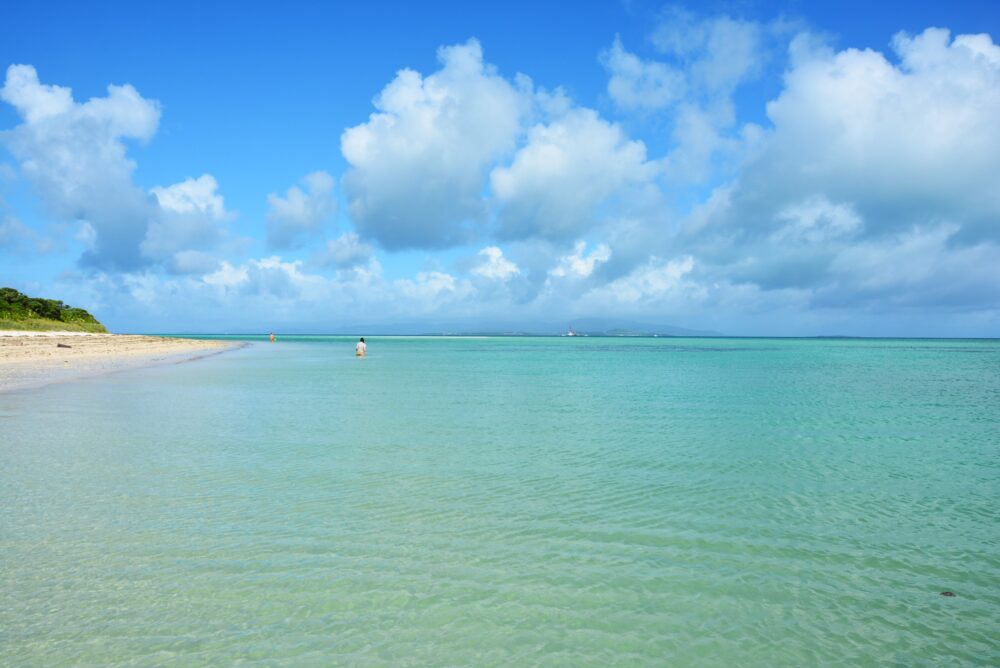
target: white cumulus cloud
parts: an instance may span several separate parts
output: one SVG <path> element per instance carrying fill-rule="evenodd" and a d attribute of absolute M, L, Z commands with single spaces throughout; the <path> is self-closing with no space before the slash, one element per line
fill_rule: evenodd
<path fill-rule="evenodd" d="M 336 213 L 336 201 L 334 197 L 334 178 L 323 170 L 307 174 L 302 180 L 306 190 L 293 186 L 288 189 L 284 198 L 274 193 L 268 195 L 267 232 L 268 245 L 273 248 L 284 249 L 296 248 L 321 235 L 323 223 Z"/>
<path fill-rule="evenodd" d="M 498 158 L 514 148 L 523 116 L 530 110 L 531 100 L 526 91 L 510 83 L 483 61 L 482 47 L 475 39 L 462 44 L 438 49 L 442 69 L 425 77 L 410 69 L 401 70 L 375 100 L 376 111 L 366 123 L 345 130 L 341 139 L 341 150 L 350 167 L 343 180 L 350 215 L 361 236 L 378 240 L 385 248 L 441 247 L 473 237 L 483 225 L 486 208 L 482 195 L 485 173 Z"/>
<path fill-rule="evenodd" d="M 502 280 L 506 280 L 515 275 L 520 273 L 519 269 L 515 263 L 504 257 L 502 250 L 494 245 L 480 250 L 478 254 L 482 259 L 471 271 L 472 274 L 489 279 Z"/>
<path fill-rule="evenodd" d="M 762 60 L 763 27 L 757 22 L 737 19 L 725 15 L 706 17 L 700 17 L 684 8 L 672 7 L 664 11 L 652 36 L 653 43 L 661 52 L 675 57 L 686 64 L 689 81 L 704 92 L 728 94 L 737 86 L 759 73 Z"/>
<path fill-rule="evenodd" d="M 497 167 L 490 175 L 491 189 L 500 208 L 497 233 L 500 238 L 517 239 L 536 236 L 556 240 L 572 239 L 586 232 L 600 219 L 600 207 L 629 188 L 649 183 L 656 176 L 657 166 L 646 159 L 645 145 L 640 141 L 630 140 L 621 127 L 599 117 L 592 109 L 578 108 L 547 124 L 538 124 L 529 131 L 527 144 L 518 151 L 510 165 Z"/>
<path fill-rule="evenodd" d="M 900 62 L 894 63 L 877 51 L 852 49 L 834 51 L 807 34 L 793 40 L 785 87 L 766 110 L 774 125 L 737 181 L 722 189 L 691 218 L 690 237 L 682 237 L 706 276 L 769 290 L 805 290 L 815 306 L 899 309 L 922 304 L 941 308 L 947 301 L 963 308 L 996 308 L 995 260 L 1000 239 L 1000 74 L 1000 48 L 985 35 L 961 35 L 954 38 L 945 30 L 929 29 L 915 36 L 900 33 L 892 42 Z"/>
<path fill-rule="evenodd" d="M 196 179 L 192 177 L 174 185 L 153 187 L 151 191 L 159 205 L 148 224 L 146 235 L 140 246 L 144 257 L 163 263 L 166 269 L 174 273 L 203 273 L 214 268 L 219 263 L 206 252 L 221 241 L 226 233 L 225 223 L 234 216 L 225 209 L 224 198 L 218 191 L 218 183 L 212 175 L 204 174 Z"/>
<path fill-rule="evenodd" d="M 651 36 L 653 46 L 667 62 L 647 59 L 626 51 L 618 38 L 601 56 L 609 75 L 608 92 L 618 107 L 627 111 L 664 111 L 673 145 L 663 163 L 663 170 L 669 186 L 683 186 L 708 182 L 719 174 L 731 174 L 745 149 L 753 145 L 759 131 L 753 126 L 740 126 L 737 122 L 734 100 L 736 90 L 757 77 L 763 70 L 762 63 L 768 61 L 770 28 L 764 24 L 721 16 L 703 17 L 679 7 L 670 7 L 662 13 Z"/>
<path fill-rule="evenodd" d="M 196 178 L 188 178 L 182 182 L 165 187 L 157 186 L 150 189 L 159 204 L 164 210 L 182 214 L 199 214 L 215 220 L 223 220 L 226 216 L 223 197 L 217 192 L 218 184 L 215 178 L 208 173 Z"/>
<path fill-rule="evenodd" d="M 69 88 L 40 84 L 35 68 L 28 65 L 10 65 L 0 98 L 14 106 L 23 120 L 22 124 L 4 133 L 3 141 L 20 164 L 21 171 L 32 183 L 52 213 L 61 219 L 87 219 L 97 232 L 94 248 L 85 255 L 85 261 L 96 266 L 135 268 L 144 262 L 139 250 L 150 217 L 155 214 L 146 194 L 132 183 L 133 162 L 127 158 L 124 140 L 147 141 L 156 131 L 160 115 L 159 103 L 144 99 L 132 86 L 107 86 L 107 96 L 76 103 Z"/>
<path fill-rule="evenodd" d="M 346 232 L 336 239 L 328 240 L 324 251 L 318 254 L 315 260 L 317 264 L 336 267 L 340 269 L 351 268 L 366 263 L 373 258 L 374 248 L 369 244 L 362 241 L 356 233 Z"/>
<path fill-rule="evenodd" d="M 686 256 L 675 260 L 669 260 L 653 257 L 647 262 L 637 267 L 627 275 L 610 282 L 591 291 L 587 296 L 598 302 L 612 303 L 618 305 L 639 302 L 654 302 L 672 298 L 682 301 L 689 296 L 690 291 L 701 292 L 695 284 L 685 284 L 685 276 L 691 272 L 695 266 L 694 257 Z"/>
<path fill-rule="evenodd" d="M 585 278 L 590 276 L 598 265 L 607 262 L 612 256 L 611 250 L 606 244 L 598 244 L 588 255 L 586 252 L 587 242 L 579 241 L 571 254 L 561 257 L 557 266 L 548 273 L 552 276 L 559 277 Z"/>
<path fill-rule="evenodd" d="M 406 299 L 410 300 L 413 306 L 428 311 L 438 308 L 443 302 L 460 300 L 472 294 L 473 288 L 468 281 L 460 280 L 445 272 L 437 271 L 418 272 L 414 279 L 401 279 L 394 281 L 393 285 L 398 294 Z"/>
<path fill-rule="evenodd" d="M 311 298 L 323 292 L 326 282 L 322 277 L 306 273 L 303 269 L 303 261 L 284 261 L 280 256 L 271 256 L 265 258 L 249 260 L 237 266 L 224 261 L 216 271 L 203 277 L 203 282 L 224 292 L 270 298 L 287 299 Z"/>
<path fill-rule="evenodd" d="M 1000 228 L 988 221 L 1000 213 L 1000 66 L 1000 48 L 984 35 L 961 35 L 952 40 L 947 30 L 929 29 L 916 36 L 900 34 L 892 41 L 901 63 L 894 64 L 878 51 L 849 49 L 836 53 L 800 38 L 793 45 L 794 66 L 785 76 L 785 90 L 766 108 L 775 128 L 762 158 L 750 167 L 748 187 L 767 190 L 772 197 L 784 192 L 823 194 L 834 201 L 852 203 L 873 231 L 901 228 L 927 218 L 964 220 L 964 226 L 982 233 L 1000 233 Z"/>
<path fill-rule="evenodd" d="M 131 85 L 108 85 L 107 95 L 82 102 L 74 101 L 70 88 L 40 83 L 36 70 L 30 65 L 10 65 L 0 97 L 15 108 L 23 122 L 0 136 L 19 164 L 21 173 L 30 181 L 49 213 L 58 219 L 81 223 L 82 240 L 87 248 L 80 261 L 93 270 L 138 271 L 155 264 L 173 272 L 200 271 L 216 265 L 205 254 L 225 236 L 224 223 L 232 216 L 226 212 L 216 179 L 208 174 L 168 186 L 152 188 L 148 193 L 133 182 L 134 162 L 127 156 L 127 141 L 147 142 L 156 132 L 160 117 L 160 103 L 143 98 Z"/>
<path fill-rule="evenodd" d="M 780 243 L 804 242 L 814 244 L 828 242 L 832 240 L 851 236 L 863 230 L 863 222 L 852 206 L 845 204 L 835 204 L 822 196 L 813 196 L 803 201 L 790 204 L 777 212 L 775 220 L 786 223 L 769 236 L 772 241 Z"/>
<path fill-rule="evenodd" d="M 626 50 L 617 35 L 612 46 L 601 53 L 600 60 L 610 75 L 607 90 L 610 97 L 621 108 L 627 110 L 653 110 L 666 108 L 686 95 L 687 82 L 683 72 L 664 63 L 643 60 Z"/>

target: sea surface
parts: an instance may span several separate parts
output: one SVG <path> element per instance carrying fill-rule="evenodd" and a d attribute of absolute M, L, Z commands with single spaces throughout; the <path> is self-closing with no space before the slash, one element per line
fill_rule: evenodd
<path fill-rule="evenodd" d="M 0 395 L 0 665 L 521 666 L 917 666 L 1000 665 L 1000 340 L 370 337 L 368 358 L 355 359 L 352 337 L 281 337 L 210 358 Z"/>

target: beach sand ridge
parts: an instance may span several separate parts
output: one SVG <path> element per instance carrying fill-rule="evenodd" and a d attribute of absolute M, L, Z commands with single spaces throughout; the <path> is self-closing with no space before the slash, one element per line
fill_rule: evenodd
<path fill-rule="evenodd" d="M 94 334 L 71 332 L 28 332 L 0 331 L 0 392 L 27 388 L 115 371 L 173 361 L 180 361 L 237 347 L 233 342 L 214 340 L 202 340 L 140 335 Z"/>

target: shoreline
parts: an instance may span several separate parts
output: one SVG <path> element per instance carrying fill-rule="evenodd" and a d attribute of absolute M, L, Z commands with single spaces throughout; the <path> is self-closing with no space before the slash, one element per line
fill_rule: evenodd
<path fill-rule="evenodd" d="M 30 389 L 136 368 L 189 361 L 243 347 L 246 343 L 209 339 L 189 339 L 159 336 L 104 334 L 73 332 L 25 332 L 0 330 L 0 393 Z"/>

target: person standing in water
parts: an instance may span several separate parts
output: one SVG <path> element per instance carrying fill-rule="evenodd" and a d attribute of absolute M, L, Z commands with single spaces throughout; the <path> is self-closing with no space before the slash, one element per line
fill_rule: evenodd
<path fill-rule="evenodd" d="M 359 341 L 356 345 L 356 357 L 364 357 L 366 353 L 367 345 L 366 345 L 364 337 L 361 337 Z"/>
<path fill-rule="evenodd" d="M 270 342 L 273 343 L 275 342 L 275 335 L 272 333 L 270 333 Z"/>

